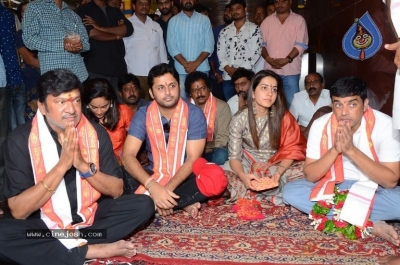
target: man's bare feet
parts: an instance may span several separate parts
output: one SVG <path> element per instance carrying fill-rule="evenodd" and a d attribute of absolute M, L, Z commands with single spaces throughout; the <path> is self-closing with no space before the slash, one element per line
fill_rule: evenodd
<path fill-rule="evenodd" d="M 400 257 L 398 256 L 389 256 L 381 258 L 376 261 L 376 264 L 383 265 L 400 265 Z"/>
<path fill-rule="evenodd" d="M 372 235 L 373 234 L 378 237 L 385 239 L 395 245 L 398 246 L 400 245 L 400 241 L 399 236 L 397 232 L 394 228 L 393 226 L 387 224 L 387 223 L 383 221 L 379 221 L 375 223 L 374 224 L 372 231 Z"/>
<path fill-rule="evenodd" d="M 201 204 L 198 202 L 195 203 L 190 205 L 183 208 L 183 210 L 184 210 L 190 214 L 193 218 L 196 218 L 198 214 L 200 207 L 201 209 Z"/>
<path fill-rule="evenodd" d="M 136 250 L 131 242 L 123 240 L 121 240 L 113 243 L 103 244 L 99 244 L 89 245 L 88 247 L 88 251 L 86 255 L 86 259 L 107 258 L 109 258 L 117 256 L 124 256 L 129 258 L 135 255 L 136 255 Z"/>

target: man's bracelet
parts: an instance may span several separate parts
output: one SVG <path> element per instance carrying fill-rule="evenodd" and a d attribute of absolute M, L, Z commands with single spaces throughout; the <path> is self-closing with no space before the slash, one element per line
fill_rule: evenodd
<path fill-rule="evenodd" d="M 154 183 L 158 183 L 155 181 L 156 180 L 152 181 L 147 185 L 149 186 L 145 187 L 147 191 L 148 189 L 148 192 L 150 188 Z"/>
<path fill-rule="evenodd" d="M 144 185 L 144 186 L 147 190 L 147 185 L 153 180 L 155 180 L 151 177 L 147 179 Z"/>
<path fill-rule="evenodd" d="M 47 191 L 51 193 L 55 193 L 55 190 L 51 190 L 41 179 L 41 182 L 43 186 Z"/>

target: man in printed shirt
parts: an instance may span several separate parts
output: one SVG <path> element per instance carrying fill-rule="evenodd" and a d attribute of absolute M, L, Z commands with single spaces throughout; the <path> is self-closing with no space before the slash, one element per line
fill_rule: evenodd
<path fill-rule="evenodd" d="M 261 30 L 263 38 L 263 42 L 262 55 L 266 62 L 265 69 L 273 71 L 280 75 L 283 81 L 284 89 L 288 107 L 290 107 L 292 101 L 295 93 L 299 91 L 299 81 L 301 69 L 301 57 L 303 53 L 308 47 L 308 35 L 307 26 L 304 18 L 290 10 L 292 0 L 274 0 L 276 12 L 265 19 L 261 25 Z"/>
<path fill-rule="evenodd" d="M 180 87 L 184 88 L 184 82 L 188 74 L 197 70 L 208 74 L 210 67 L 207 59 L 212 53 L 214 49 L 214 40 L 211 25 L 209 18 L 195 11 L 194 10 L 194 6 L 195 0 L 181 0 L 182 7 L 182 11 L 172 18 L 169 22 L 167 36 L 167 48 L 171 56 L 175 58 L 175 67 L 179 75 Z M 181 88 L 181 97 L 187 98 L 185 90 Z"/>
<path fill-rule="evenodd" d="M 57 69 L 67 69 L 76 74 L 81 82 L 85 81 L 88 77 L 88 73 L 84 64 L 83 57 L 79 54 L 90 49 L 88 36 L 79 16 L 74 11 L 70 9 L 66 3 L 61 0 L 39 0 L 29 3 L 25 11 L 22 23 L 23 33 L 23 41 L 27 48 L 38 51 L 38 57 L 40 65 L 40 69 L 42 74 L 50 70 Z M 73 38 L 66 38 L 67 33 L 72 32 L 80 36 Z"/>
<path fill-rule="evenodd" d="M 225 99 L 228 100 L 235 95 L 235 89 L 231 79 L 237 68 L 242 67 L 248 69 L 252 69 L 261 55 L 261 49 L 262 37 L 259 27 L 253 23 L 247 21 L 246 16 L 247 10 L 246 8 L 246 0 L 232 0 L 230 3 L 232 17 L 234 22 L 222 30 L 219 35 L 217 50 L 217 54 L 220 62 L 220 70 L 223 70 L 223 88 Z"/>
<path fill-rule="evenodd" d="M 168 63 L 167 54 L 163 37 L 163 31 L 158 23 L 154 21 L 148 16 L 150 9 L 150 0 L 133 0 L 133 5 L 135 9 L 135 13 L 129 19 L 136 31 L 129 37 L 123 38 L 126 50 L 125 61 L 126 61 L 129 73 L 133 73 L 140 81 L 141 97 L 145 97 L 146 99 L 150 99 L 148 82 L 147 81 L 147 75 L 151 68 L 156 65 L 162 63 Z"/>

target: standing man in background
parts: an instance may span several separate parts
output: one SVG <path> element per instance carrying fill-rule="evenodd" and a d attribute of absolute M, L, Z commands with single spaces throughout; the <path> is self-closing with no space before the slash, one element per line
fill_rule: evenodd
<path fill-rule="evenodd" d="M 155 21 L 161 26 L 163 33 L 163 37 L 165 46 L 166 46 L 167 36 L 168 24 L 173 15 L 172 12 L 172 8 L 174 4 L 175 3 L 171 0 L 157 0 L 158 8 L 161 14 L 159 18 Z M 167 56 L 169 63 L 169 65 L 173 67 L 174 65 L 174 60 L 167 50 Z"/>
<path fill-rule="evenodd" d="M 211 70 L 209 76 L 211 83 L 213 95 L 222 100 L 226 100 L 223 92 L 223 81 L 222 76 L 223 72 L 219 69 L 220 65 L 219 64 L 219 60 L 217 54 L 217 48 L 218 38 L 221 30 L 233 22 L 230 10 L 230 4 L 226 4 L 225 8 L 223 20 L 224 20 L 224 24 L 217 26 L 213 28 L 214 42 L 215 42 L 214 46 L 214 50 L 212 54 L 209 59 L 209 62 Z"/>
<path fill-rule="evenodd" d="M 299 92 L 299 81 L 301 69 L 301 58 L 303 53 L 308 47 L 308 34 L 306 22 L 303 17 L 291 11 L 291 6 L 292 0 L 275 0 L 274 2 L 276 13 L 268 17 L 261 23 L 261 30 L 263 38 L 263 42 L 262 55 L 266 62 L 265 69 L 274 71 L 283 79 L 284 90 L 288 106 L 289 108 L 295 93 Z"/>
<path fill-rule="evenodd" d="M 30 2 L 27 6 L 22 23 L 23 33 L 22 35 L 25 46 L 31 50 L 37 50 L 41 73 L 42 74 L 50 70 L 59 69 L 67 69 L 73 72 L 78 77 L 81 82 L 85 81 L 88 77 L 88 73 L 81 55 L 82 52 L 89 51 L 90 48 L 88 36 L 80 17 L 72 10 L 68 6 L 63 0 L 39 0 Z"/>
<path fill-rule="evenodd" d="M 186 99 L 187 97 L 184 86 L 186 75 L 197 70 L 208 74 L 210 67 L 207 58 L 212 54 L 214 47 L 214 40 L 211 25 L 209 18 L 195 11 L 194 6 L 195 0 L 181 0 L 182 7 L 182 11 L 172 18 L 169 22 L 167 36 L 167 47 L 170 54 L 175 60 L 175 68 L 179 75 L 179 83 L 181 88 L 181 97 Z"/>
<path fill-rule="evenodd" d="M 223 70 L 223 89 L 225 97 L 227 101 L 236 94 L 234 86 L 231 79 L 237 68 L 242 67 L 246 69 L 252 70 L 255 64 L 261 55 L 261 50 L 262 38 L 260 30 L 258 26 L 251 22 L 247 21 L 246 17 L 247 9 L 245 0 L 231 0 L 230 4 L 232 17 L 234 22 L 222 30 L 219 35 L 217 52 L 220 64 L 220 70 Z"/>
<path fill-rule="evenodd" d="M 118 95 L 118 78 L 127 73 L 127 68 L 124 57 L 125 55 L 125 47 L 122 38 L 133 35 L 133 28 L 131 22 L 124 16 L 120 9 L 106 5 L 105 0 L 93 0 L 78 7 L 77 12 L 82 19 L 90 40 L 90 51 L 84 54 L 84 58 L 85 64 L 89 73 L 89 79 L 100 78 L 104 78 L 108 80 L 113 87 L 116 94 Z"/>
<path fill-rule="evenodd" d="M 125 61 L 126 61 L 129 73 L 133 73 L 140 81 L 141 97 L 150 100 L 149 89 L 147 78 L 148 73 L 152 67 L 161 63 L 168 63 L 167 54 L 163 38 L 163 32 L 159 24 L 151 19 L 148 15 L 150 10 L 150 0 L 133 0 L 133 5 L 135 12 L 129 19 L 136 31 L 129 37 L 123 38 L 126 50 Z"/>

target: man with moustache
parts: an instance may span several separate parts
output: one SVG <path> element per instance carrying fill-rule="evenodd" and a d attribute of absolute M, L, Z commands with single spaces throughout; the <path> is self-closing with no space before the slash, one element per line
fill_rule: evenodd
<path fill-rule="evenodd" d="M 131 257 L 136 254 L 133 243 L 122 240 L 154 214 L 154 204 L 149 197 L 141 195 L 122 195 L 123 189 L 122 173 L 113 151 L 110 139 L 105 129 L 96 122 L 91 122 L 82 115 L 81 95 L 82 85 L 77 76 L 67 70 L 51 70 L 42 75 L 37 82 L 38 110 L 33 120 L 18 127 L 10 134 L 5 143 L 4 148 L 6 179 L 5 195 L 13 218 L 0 218 L 0 264 L 83 264 L 85 259 L 106 258 L 117 256 Z M 78 237 L 67 236 L 67 232 L 82 235 Z"/>
<path fill-rule="evenodd" d="M 247 106 L 247 93 L 249 89 L 251 84 L 251 80 L 254 76 L 254 72 L 251 70 L 246 69 L 241 67 L 239 67 L 235 72 L 232 77 L 232 81 L 234 85 L 236 93 L 231 99 L 227 102 L 230 108 L 232 116 L 234 115 L 240 110 Z"/>
<path fill-rule="evenodd" d="M 167 47 L 170 54 L 175 60 L 175 68 L 179 74 L 180 87 L 184 88 L 184 82 L 188 74 L 197 70 L 208 74 L 210 67 L 207 58 L 212 54 L 214 47 L 214 40 L 211 25 L 209 18 L 195 11 L 194 8 L 195 0 L 181 0 L 182 11 L 173 17 L 169 22 L 167 36 Z M 186 92 L 182 88 L 181 93 L 181 98 L 187 98 Z"/>
<path fill-rule="evenodd" d="M 232 115 L 229 107 L 227 103 L 213 96 L 210 90 L 210 82 L 207 75 L 201 72 L 196 71 L 188 75 L 185 81 L 185 85 L 186 93 L 191 97 L 191 102 L 202 109 L 207 121 L 207 141 L 203 157 L 208 161 L 222 166 L 228 159 L 228 149 L 227 147 L 229 135 L 229 125 Z"/>
<path fill-rule="evenodd" d="M 113 87 L 116 94 L 118 94 L 118 78 L 123 76 L 127 71 L 127 66 L 124 58 L 125 54 L 125 49 L 122 37 L 131 36 L 134 30 L 132 24 L 123 14 L 119 8 L 112 7 L 106 4 L 105 0 L 93 0 L 85 4 L 79 6 L 76 11 L 81 18 L 89 36 L 90 47 L 90 51 L 84 54 L 84 61 L 89 74 L 89 79 L 100 78 L 104 78 L 108 80 Z"/>
<path fill-rule="evenodd" d="M 223 19 L 224 19 L 224 24 L 217 26 L 213 28 L 214 44 L 214 50 L 212 54 L 209 59 L 209 62 L 211 70 L 209 74 L 209 78 L 210 78 L 213 95 L 222 100 L 226 100 L 223 91 L 223 86 L 222 71 L 218 68 L 220 67 L 219 60 L 217 54 L 217 48 L 218 38 L 221 30 L 233 22 L 230 10 L 230 4 L 227 4 L 225 7 Z"/>
<path fill-rule="evenodd" d="M 119 95 L 122 100 L 122 102 L 128 106 L 132 111 L 133 115 L 134 115 L 139 108 L 148 104 L 149 101 L 140 97 L 139 92 L 140 94 L 140 83 L 138 78 L 134 75 L 129 73 L 130 74 L 125 74 L 123 77 L 118 80 Z"/>
<path fill-rule="evenodd" d="M 400 209 L 398 205 L 400 198 L 400 189 L 397 185 L 400 177 L 400 132 L 392 128 L 392 118 L 368 106 L 367 89 L 365 82 L 358 78 L 346 77 L 336 81 L 330 89 L 330 95 L 333 107 L 332 113 L 326 114 L 312 123 L 307 145 L 306 159 L 303 170 L 306 178 L 287 183 L 283 189 L 283 199 L 286 203 L 309 215 L 316 201 L 332 199 L 335 186 L 341 191 L 350 189 L 340 215 L 340 219 L 360 227 L 369 219 L 373 222 L 372 234 L 387 240 L 397 246 L 400 246 L 400 238 L 393 226 L 387 224 L 384 220 L 400 220 Z M 326 215 L 332 219 L 332 211 Z"/>
<path fill-rule="evenodd" d="M 308 34 L 306 22 L 303 17 L 291 11 L 292 0 L 274 0 L 276 13 L 265 18 L 260 27 L 262 32 L 263 42 L 262 55 L 266 62 L 265 63 L 264 69 L 273 71 L 280 75 L 282 79 L 288 107 L 289 108 L 292 102 L 295 93 L 299 92 L 299 81 L 301 69 L 301 58 L 303 53 L 308 47 Z"/>
<path fill-rule="evenodd" d="M 173 0 L 156 0 L 158 7 L 159 10 L 161 14 L 159 18 L 156 21 L 161 27 L 163 31 L 163 37 L 165 46 L 166 45 L 167 37 L 168 23 L 170 19 L 171 19 L 173 15 L 172 12 L 172 8 L 174 4 Z M 167 51 L 167 57 L 170 66 L 174 66 L 174 61 L 173 57 L 169 54 L 168 49 Z"/>
<path fill-rule="evenodd" d="M 126 50 L 125 55 L 125 59 L 129 73 L 133 73 L 140 80 L 141 96 L 147 99 L 150 99 L 147 77 L 149 71 L 152 67 L 161 63 L 168 63 L 166 48 L 163 38 L 163 32 L 159 24 L 151 19 L 148 15 L 150 10 L 150 0 L 133 0 L 133 5 L 135 12 L 129 19 L 136 31 L 131 36 L 123 38 Z"/>
<path fill-rule="evenodd" d="M 292 103 L 290 107 L 290 111 L 295 118 L 298 122 L 302 133 L 308 125 L 314 114 L 319 108 L 330 105 L 331 101 L 328 89 L 324 89 L 324 81 L 322 75 L 318 73 L 309 73 L 305 78 L 305 87 L 306 89 L 295 94 Z"/>
<path fill-rule="evenodd" d="M 261 55 L 261 50 L 262 38 L 260 30 L 258 26 L 251 22 L 247 21 L 246 17 L 247 9 L 245 0 L 231 0 L 230 4 L 233 23 L 226 27 L 220 32 L 217 47 L 217 53 L 220 63 L 220 70 L 223 70 L 223 88 L 225 99 L 228 100 L 235 95 L 235 89 L 231 78 L 239 66 L 247 69 L 253 69 L 257 61 Z"/>
<path fill-rule="evenodd" d="M 200 208 L 200 202 L 206 200 L 209 196 L 221 194 L 226 187 L 222 185 L 225 177 L 223 173 L 206 185 L 199 183 L 202 179 L 192 173 L 192 168 L 196 160 L 201 157 L 205 146 L 207 133 L 207 122 L 201 109 L 180 97 L 179 75 L 175 69 L 167 64 L 160 64 L 152 68 L 149 73 L 149 79 L 150 95 L 154 100 L 145 107 L 140 108 L 132 120 L 124 146 L 122 154 L 122 161 L 126 170 L 133 178 L 130 182 L 132 191 L 138 194 L 146 194 L 151 196 L 155 203 L 158 213 L 163 216 L 172 214 L 174 210 L 182 209 L 188 212 L 192 217 L 196 217 Z M 149 165 L 143 168 L 136 157 L 144 141 L 146 144 L 147 154 L 149 161 Z M 132 184 L 136 181 L 136 186 Z"/>

